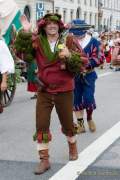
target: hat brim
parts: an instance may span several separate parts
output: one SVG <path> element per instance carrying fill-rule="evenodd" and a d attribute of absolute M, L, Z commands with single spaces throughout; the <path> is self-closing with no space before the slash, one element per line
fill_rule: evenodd
<path fill-rule="evenodd" d="M 69 33 L 72 33 L 76 36 L 82 36 L 86 34 L 87 32 L 87 30 L 83 29 L 84 30 L 77 28 L 79 29 L 75 28 L 71 28 L 69 31 Z"/>
<path fill-rule="evenodd" d="M 70 28 L 74 29 L 87 30 L 91 28 L 93 27 L 90 25 L 85 24 L 87 25 L 83 24 L 85 25 L 80 24 L 82 25 L 75 25 Z"/>

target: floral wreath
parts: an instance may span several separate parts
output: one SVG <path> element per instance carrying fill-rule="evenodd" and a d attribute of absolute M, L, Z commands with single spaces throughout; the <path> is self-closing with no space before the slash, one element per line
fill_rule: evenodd
<path fill-rule="evenodd" d="M 53 21 L 57 23 L 58 23 L 59 27 L 59 30 L 62 31 L 66 29 L 65 25 L 64 24 L 61 19 L 61 15 L 60 15 L 56 13 L 57 14 L 49 13 L 51 14 L 47 14 L 43 17 L 37 21 L 38 32 L 41 32 L 46 25 L 49 21 Z"/>

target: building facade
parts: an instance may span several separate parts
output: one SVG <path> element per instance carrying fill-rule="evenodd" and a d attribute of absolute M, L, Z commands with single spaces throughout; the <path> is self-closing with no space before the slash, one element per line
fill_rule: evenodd
<path fill-rule="evenodd" d="M 15 0 L 19 6 L 23 14 L 24 13 L 25 13 L 32 23 L 35 24 L 37 18 L 38 18 L 46 13 L 50 12 L 54 12 L 59 13 L 61 14 L 64 22 L 67 23 L 71 21 L 73 19 L 79 18 L 83 19 L 88 23 L 94 25 L 95 25 L 96 29 L 98 28 L 98 0 Z M 38 8 L 39 14 L 37 17 L 37 10 Z M 42 5 L 43 7 L 44 5 L 43 10 L 42 9 Z M 41 9 L 40 12 L 39 9 L 40 9 Z"/>
<path fill-rule="evenodd" d="M 35 25 L 37 19 L 38 19 L 44 15 L 46 13 L 55 11 L 54 10 L 54 1 L 52 0 L 43 0 L 45 1 L 37 0 L 15 0 L 19 7 L 22 13 L 26 15 L 29 21 L 31 21 L 33 26 Z"/>
<path fill-rule="evenodd" d="M 120 29 L 120 0 L 99 0 L 99 4 L 98 13 L 99 11 L 98 15 L 99 14 L 98 18 L 99 20 L 98 22 L 99 30 L 104 30 L 108 31 L 111 30 Z"/>
<path fill-rule="evenodd" d="M 53 12 L 60 13 L 62 16 L 64 22 L 67 23 L 71 21 L 73 19 L 79 18 L 85 20 L 87 23 L 95 26 L 95 29 L 100 31 L 103 30 L 113 30 L 119 28 L 120 28 L 120 0 L 15 0 L 19 6 L 23 14 L 24 12 L 28 18 L 32 23 L 33 24 L 35 24 L 36 20 L 41 17 L 45 14 L 49 12 Z"/>
<path fill-rule="evenodd" d="M 66 23 L 71 21 L 73 19 L 79 18 L 84 20 L 89 24 L 94 25 L 97 30 L 98 28 L 98 0 L 60 0 L 56 0 L 54 6 L 54 11 L 59 13 L 62 14 L 63 19 Z"/>

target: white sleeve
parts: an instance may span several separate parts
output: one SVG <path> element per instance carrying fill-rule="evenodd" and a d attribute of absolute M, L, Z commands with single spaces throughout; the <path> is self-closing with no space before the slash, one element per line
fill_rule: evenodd
<path fill-rule="evenodd" d="M 1 74 L 6 73 L 4 72 L 10 73 L 14 73 L 15 68 L 14 65 L 14 61 L 12 56 L 9 50 L 9 49 L 4 41 L 5 40 L 0 40 L 0 70 Z"/>

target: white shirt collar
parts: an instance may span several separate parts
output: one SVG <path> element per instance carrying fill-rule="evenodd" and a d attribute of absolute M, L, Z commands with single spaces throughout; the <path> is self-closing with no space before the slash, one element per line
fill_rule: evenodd
<path fill-rule="evenodd" d="M 91 36 L 87 34 L 86 34 L 84 38 L 81 40 L 79 40 L 79 43 L 83 49 L 85 48 L 90 41 L 91 40 Z"/>

